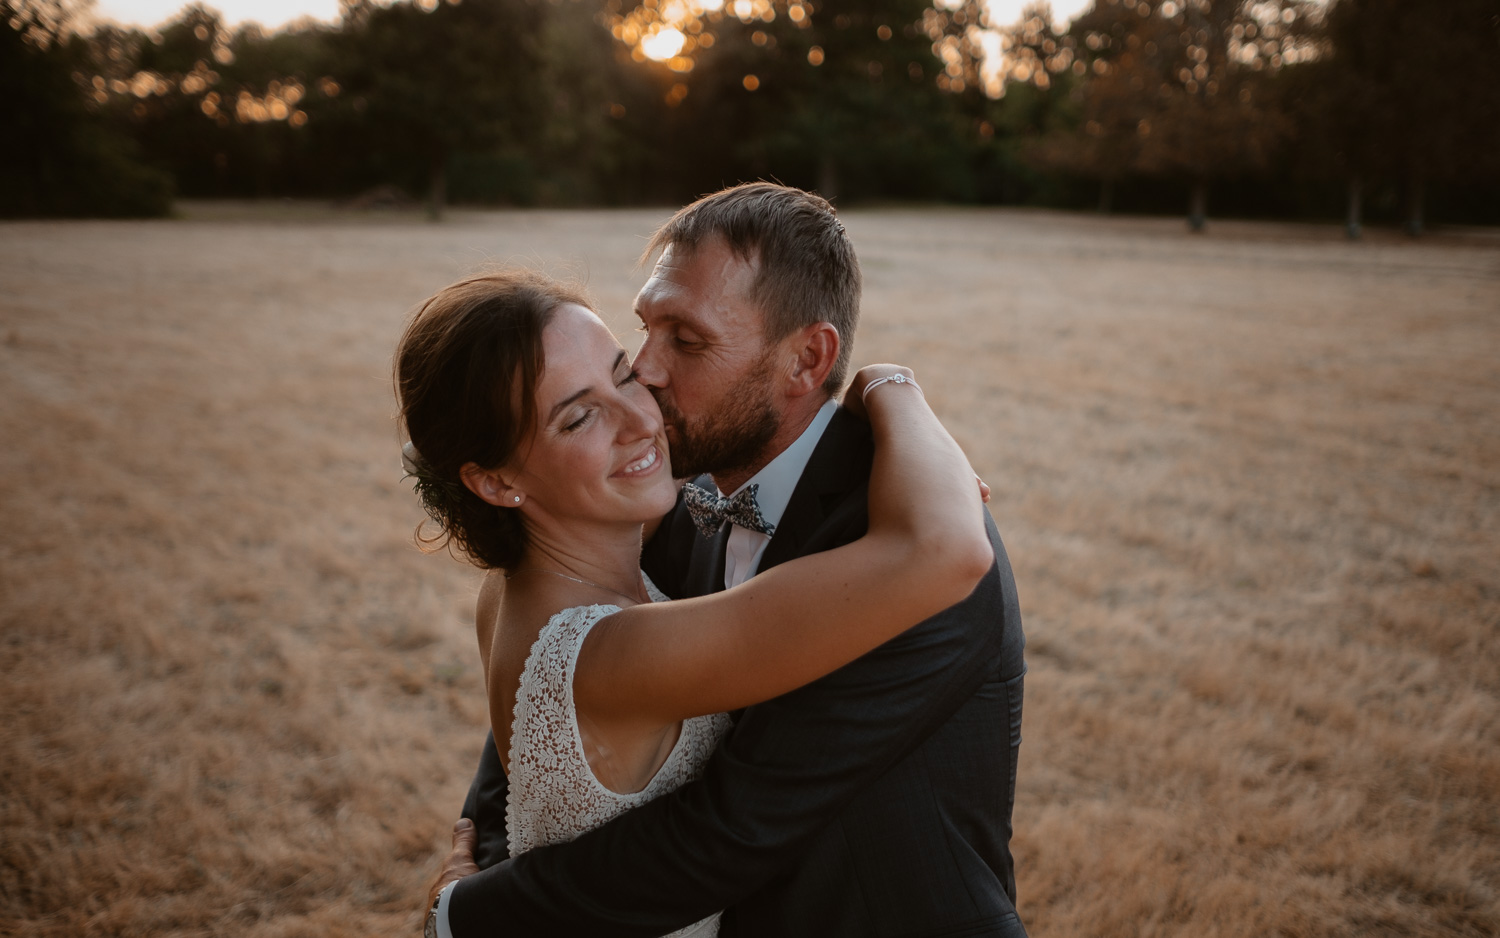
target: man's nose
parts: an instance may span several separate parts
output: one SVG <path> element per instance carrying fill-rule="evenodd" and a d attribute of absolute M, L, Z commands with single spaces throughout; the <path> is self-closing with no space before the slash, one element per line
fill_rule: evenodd
<path fill-rule="evenodd" d="M 668 384 L 668 374 L 662 365 L 659 350 L 660 344 L 653 335 L 648 334 L 635 359 L 633 365 L 639 382 L 650 388 L 662 388 Z"/>

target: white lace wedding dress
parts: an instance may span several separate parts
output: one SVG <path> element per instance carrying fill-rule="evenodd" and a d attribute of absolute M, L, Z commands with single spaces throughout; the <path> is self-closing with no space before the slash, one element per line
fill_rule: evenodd
<path fill-rule="evenodd" d="M 567 608 L 551 617 L 532 646 L 517 689 L 509 754 L 509 791 L 505 818 L 512 857 L 541 845 L 570 840 L 628 810 L 697 778 L 730 722 L 726 713 L 685 719 L 678 741 L 655 776 L 638 793 L 620 794 L 603 787 L 589 768 L 578 728 L 572 690 L 578 655 L 588 633 L 599 620 L 621 609 L 611 604 Z M 670 938 L 713 938 L 718 934 L 718 914 L 671 934 Z M 654 602 L 667 599 L 647 579 L 646 584 Z"/>

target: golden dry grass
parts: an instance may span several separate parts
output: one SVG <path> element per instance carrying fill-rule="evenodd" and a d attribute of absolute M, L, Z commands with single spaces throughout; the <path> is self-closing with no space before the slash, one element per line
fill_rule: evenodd
<path fill-rule="evenodd" d="M 1034 935 L 1496 935 L 1500 919 L 1500 237 L 1481 231 L 1413 244 L 1382 237 L 1346 245 L 1331 231 L 1226 222 L 1193 239 L 1175 221 L 959 210 L 850 212 L 847 220 L 867 272 L 865 320 L 855 358 L 907 361 L 989 482 L 1023 595 L 1031 661 L 1015 842 L 1023 913 Z M 446 558 L 419 555 L 408 537 L 420 513 L 399 480 L 388 358 L 408 307 L 483 262 L 531 259 L 581 272 L 622 331 L 642 273 L 631 262 L 664 211 L 456 213 L 438 227 L 406 215 L 347 216 L 309 207 L 198 205 L 174 222 L 0 224 L 0 709 L 0 934 L 359 936 L 409 930 L 474 765 L 487 716 L 468 622 L 476 575 Z"/>

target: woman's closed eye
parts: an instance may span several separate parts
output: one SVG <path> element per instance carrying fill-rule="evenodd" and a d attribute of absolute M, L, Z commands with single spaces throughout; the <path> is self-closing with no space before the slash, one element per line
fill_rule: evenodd
<path fill-rule="evenodd" d="M 575 420 L 562 428 L 564 432 L 574 432 L 581 429 L 587 425 L 593 417 L 596 412 L 594 408 L 590 408 L 585 411 Z"/>
<path fill-rule="evenodd" d="M 575 432 L 584 428 L 593 418 L 597 412 L 597 407 L 588 407 L 571 422 L 561 427 L 563 432 Z M 625 371 L 624 375 L 617 381 L 617 387 L 625 387 L 636 382 L 638 375 L 633 369 Z"/>

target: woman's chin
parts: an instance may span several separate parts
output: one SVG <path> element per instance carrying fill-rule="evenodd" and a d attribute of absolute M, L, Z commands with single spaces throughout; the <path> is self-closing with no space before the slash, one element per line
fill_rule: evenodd
<path fill-rule="evenodd" d="M 656 520 L 671 512 L 676 505 L 678 489 L 668 473 L 663 473 L 661 482 L 640 493 L 639 497 L 633 501 L 640 506 L 640 520 L 644 523 Z"/>

